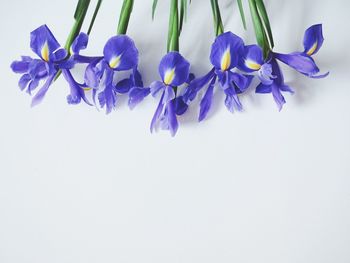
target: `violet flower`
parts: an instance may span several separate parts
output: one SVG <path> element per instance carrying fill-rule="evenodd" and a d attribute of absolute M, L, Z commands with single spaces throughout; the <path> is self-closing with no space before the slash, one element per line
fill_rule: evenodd
<path fill-rule="evenodd" d="M 45 80 L 44 84 L 35 95 L 32 100 L 32 106 L 39 104 L 44 98 L 58 71 L 66 67 L 65 60 L 68 54 L 66 50 L 62 48 L 49 29 L 45 24 L 31 32 L 30 37 L 30 46 L 33 52 L 38 55 L 39 59 L 35 59 L 28 56 L 22 56 L 22 61 L 14 61 L 11 65 L 11 69 L 16 73 L 23 74 L 19 81 L 19 86 L 21 90 L 26 90 L 31 95 L 34 90 L 38 87 L 41 81 Z"/>
<path fill-rule="evenodd" d="M 85 76 L 85 85 L 88 87 L 93 88 L 93 98 L 96 105 L 96 95 L 97 97 L 101 108 L 106 107 L 106 114 L 110 113 L 116 106 L 118 94 L 125 94 L 130 92 L 129 106 L 132 108 L 140 101 L 149 94 L 149 89 L 143 89 L 143 84 L 141 76 L 137 69 L 138 61 L 138 51 L 132 39 L 125 35 L 118 35 L 109 39 L 105 45 L 102 57 L 89 57 L 78 55 L 73 58 L 78 62 L 83 63 L 89 63 L 86 69 Z M 122 80 L 115 84 L 114 81 L 114 76 L 116 72 L 132 70 L 130 77 Z M 103 87 L 99 86 L 104 76 Z"/>
<path fill-rule="evenodd" d="M 289 86 L 284 83 L 284 78 L 281 70 L 278 64 L 277 60 L 281 61 L 297 71 L 310 78 L 325 78 L 329 73 L 318 75 L 320 71 L 312 57 L 312 55 L 316 54 L 321 47 L 324 40 L 322 32 L 322 24 L 318 24 L 312 26 L 306 30 L 304 37 L 304 52 L 296 52 L 288 54 L 284 54 L 273 52 L 271 52 L 267 60 L 264 62 L 262 51 L 260 47 L 255 45 L 245 47 L 243 55 L 239 63 L 239 68 L 247 72 L 258 72 L 258 75 L 261 82 L 256 89 L 256 93 L 272 93 L 274 99 L 280 111 L 286 102 L 281 92 L 286 92 L 295 93 Z"/>
<path fill-rule="evenodd" d="M 151 132 L 155 130 L 159 127 L 165 130 L 169 130 L 172 136 L 174 136 L 178 129 L 178 123 L 176 115 L 177 110 L 177 106 L 182 106 L 177 104 L 176 96 L 174 88 L 180 86 L 186 82 L 189 78 L 189 74 L 190 64 L 180 53 L 176 52 L 168 52 L 162 59 L 159 65 L 159 73 L 163 81 L 157 81 L 153 82 L 150 86 L 151 94 L 155 97 L 161 91 L 161 97 L 159 103 L 152 120 L 150 128 Z"/>
<path fill-rule="evenodd" d="M 244 44 L 242 39 L 229 31 L 218 36 L 213 44 L 211 49 L 210 60 L 214 67 L 209 73 L 202 77 L 194 80 L 191 83 L 185 91 L 183 95 L 183 101 L 187 104 L 194 100 L 198 93 L 205 85 L 209 83 L 208 87 L 204 96 L 202 97 L 200 105 L 199 122 L 205 119 L 211 107 L 215 83 L 217 79 L 223 92 L 226 94 L 225 105 L 230 112 L 233 112 L 235 108 L 240 111 L 242 110 L 242 105 L 237 95 L 244 92 L 249 86 L 253 77 L 254 76 L 244 75 L 232 71 L 238 64 L 239 58 L 244 48 Z"/>

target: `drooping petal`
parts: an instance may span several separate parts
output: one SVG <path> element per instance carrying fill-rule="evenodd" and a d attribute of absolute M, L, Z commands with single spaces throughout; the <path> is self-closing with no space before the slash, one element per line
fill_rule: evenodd
<path fill-rule="evenodd" d="M 26 74 L 22 75 L 20 79 L 18 84 L 21 90 L 24 90 L 28 85 L 31 80 L 31 78 L 29 74 Z"/>
<path fill-rule="evenodd" d="M 165 88 L 165 86 L 163 82 L 159 81 L 155 81 L 150 84 L 150 90 L 153 97 L 155 97 L 158 93 L 160 90 L 164 90 Z"/>
<path fill-rule="evenodd" d="M 131 78 L 133 82 L 134 87 L 142 87 L 144 86 L 141 74 L 136 67 L 133 70 L 133 72 L 131 76 Z"/>
<path fill-rule="evenodd" d="M 166 86 L 165 89 L 164 96 L 163 100 L 165 104 L 167 104 L 172 100 L 175 98 L 175 94 L 174 89 L 170 86 Z"/>
<path fill-rule="evenodd" d="M 175 110 L 175 105 L 174 100 L 172 100 L 168 102 L 166 106 L 167 114 L 166 113 L 169 127 L 169 132 L 170 130 L 171 136 L 173 136 L 174 137 L 178 129 L 178 123 Z"/>
<path fill-rule="evenodd" d="M 80 103 L 82 98 L 84 101 L 84 102 L 91 106 L 93 105 L 88 101 L 88 100 L 85 95 L 85 91 L 84 90 L 74 79 L 70 71 L 66 69 L 64 69 L 63 68 L 62 73 L 64 77 L 68 83 L 70 87 L 70 94 L 67 96 L 67 100 L 68 104 L 72 104 L 72 105 Z"/>
<path fill-rule="evenodd" d="M 46 63 L 41 60 L 35 59 L 36 60 L 32 60 L 29 65 L 28 72 L 30 75 L 32 79 L 34 79 L 38 77 L 42 77 L 48 74 L 51 74 L 56 70 L 52 69 L 51 73 L 48 71 L 51 70 L 47 68 L 47 63 Z"/>
<path fill-rule="evenodd" d="M 244 47 L 244 50 L 241 57 L 239 59 L 238 68 L 241 70 L 249 73 L 260 70 L 260 69 L 264 63 L 262 48 L 257 45 L 249 45 Z"/>
<path fill-rule="evenodd" d="M 128 79 L 124 79 L 118 82 L 115 86 L 115 90 L 119 93 L 123 94 L 128 93 L 133 86 L 133 84 L 131 80 L 129 79 L 131 78 L 126 78 Z"/>
<path fill-rule="evenodd" d="M 120 35 L 112 37 L 108 40 L 104 48 L 104 57 L 110 68 L 120 71 L 129 70 L 136 67 L 138 63 L 138 51 L 135 45 L 133 40 L 129 37 L 125 35 Z"/>
<path fill-rule="evenodd" d="M 199 118 L 198 121 L 200 122 L 205 119 L 211 107 L 212 103 L 213 94 L 214 86 L 216 81 L 216 77 L 214 77 L 210 83 L 206 92 L 202 100 L 201 99 L 200 108 Z"/>
<path fill-rule="evenodd" d="M 34 53 L 35 53 L 43 60 L 48 62 L 53 53 L 61 47 L 60 45 L 50 30 L 46 25 L 44 25 L 31 32 L 31 37 L 30 46 Z"/>
<path fill-rule="evenodd" d="M 276 84 L 272 84 L 271 86 L 271 90 L 273 95 L 273 97 L 278 107 L 279 111 L 281 111 L 283 107 L 283 105 L 286 103 L 285 99 L 282 94 L 279 88 Z"/>
<path fill-rule="evenodd" d="M 44 85 L 36 94 L 33 98 L 32 101 L 31 106 L 33 107 L 41 103 L 45 96 L 47 92 L 55 77 L 55 74 L 51 74 L 47 79 Z"/>
<path fill-rule="evenodd" d="M 324 41 L 322 30 L 322 24 L 317 24 L 310 27 L 305 31 L 303 45 L 304 43 L 304 52 L 306 55 L 311 56 L 317 53 L 322 46 L 322 45 Z"/>
<path fill-rule="evenodd" d="M 155 131 L 161 115 L 163 111 L 164 105 L 163 101 L 164 95 L 164 91 L 161 97 L 158 105 L 151 122 L 150 128 L 150 132 L 153 133 L 153 131 Z"/>
<path fill-rule="evenodd" d="M 40 78 L 34 78 L 29 84 L 28 86 L 27 93 L 31 95 L 32 94 L 32 90 L 33 91 L 39 86 Z"/>
<path fill-rule="evenodd" d="M 271 93 L 272 91 L 272 84 L 266 85 L 262 83 L 261 83 L 256 87 L 256 91 L 255 92 L 260 94 L 264 94 Z"/>
<path fill-rule="evenodd" d="M 242 93 L 247 90 L 250 85 L 251 81 L 252 81 L 253 77 L 252 75 L 243 75 L 238 73 L 232 72 L 228 72 L 229 81 L 234 83 L 235 88 L 237 93 Z"/>
<path fill-rule="evenodd" d="M 170 52 L 164 56 L 161 61 L 159 65 L 159 73 L 165 85 L 178 86 L 179 86 L 186 82 L 188 78 L 189 74 L 190 64 L 180 53 L 176 52 Z"/>
<path fill-rule="evenodd" d="M 238 97 L 234 88 L 232 87 L 225 89 L 226 98 L 225 101 L 225 105 L 230 112 L 233 113 L 235 108 L 236 109 L 239 111 L 242 111 L 243 109 L 242 105 Z"/>
<path fill-rule="evenodd" d="M 309 77 L 311 77 L 315 75 L 319 72 L 319 69 L 312 58 L 308 56 L 303 53 L 296 53 L 286 54 L 274 53 L 274 57 L 279 60 L 288 65 L 299 72 Z"/>
<path fill-rule="evenodd" d="M 74 54 L 79 54 L 81 50 L 83 50 L 87 48 L 89 37 L 86 33 L 81 32 L 75 39 L 72 44 L 71 49 L 71 53 Z"/>
<path fill-rule="evenodd" d="M 193 80 L 185 89 L 183 95 L 183 99 L 185 103 L 188 103 L 194 100 L 198 92 L 215 76 L 215 69 L 213 68 L 209 73 L 204 76 Z"/>
<path fill-rule="evenodd" d="M 210 60 L 212 64 L 215 68 L 223 71 L 231 69 L 237 66 L 240 57 L 243 51 L 244 45 L 243 40 L 239 37 L 231 32 L 227 32 L 218 36 L 213 44 L 211 49 Z"/>
<path fill-rule="evenodd" d="M 175 109 L 176 115 L 180 115 L 179 116 L 184 114 L 187 110 L 188 109 L 188 105 L 184 102 L 183 96 L 179 96 L 174 99 Z"/>
<path fill-rule="evenodd" d="M 98 94 L 98 97 L 101 108 L 104 108 L 106 105 L 106 114 L 112 113 L 111 112 L 112 110 L 116 108 L 117 97 L 113 89 L 113 86 L 109 84 L 110 85 L 107 85 L 103 91 Z"/>
<path fill-rule="evenodd" d="M 11 66 L 10 66 L 12 70 L 14 73 L 18 73 L 22 74 L 28 72 L 29 70 L 29 66 L 31 62 L 34 59 L 28 60 L 23 60 L 23 57 L 21 61 L 16 61 L 12 62 Z"/>
<path fill-rule="evenodd" d="M 129 93 L 129 99 L 128 104 L 130 109 L 132 109 L 138 104 L 146 97 L 150 94 L 150 88 L 136 87 L 135 87 L 131 89 Z"/>
<path fill-rule="evenodd" d="M 99 70 L 97 67 L 97 65 L 101 60 L 101 58 L 97 58 L 99 59 L 96 59 L 87 66 L 84 77 L 85 82 L 87 86 L 95 88 L 98 87 L 100 82 L 101 76 L 98 74 Z"/>

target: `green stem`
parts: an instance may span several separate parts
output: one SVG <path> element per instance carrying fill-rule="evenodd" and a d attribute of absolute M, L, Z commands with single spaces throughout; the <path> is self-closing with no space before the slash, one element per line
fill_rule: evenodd
<path fill-rule="evenodd" d="M 168 42 L 167 51 L 179 51 L 179 21 L 178 4 L 178 0 L 171 0 L 170 14 L 169 23 L 168 38 Z"/>
<path fill-rule="evenodd" d="M 211 5 L 213 14 L 214 24 L 215 32 L 216 36 L 221 35 L 223 32 L 224 34 L 224 29 L 221 16 L 220 8 L 217 0 L 211 0 Z"/>
<path fill-rule="evenodd" d="M 74 15 L 75 21 L 64 46 L 68 53 L 68 58 L 71 54 L 70 53 L 70 49 L 73 42 L 77 36 L 80 32 L 81 28 L 86 16 L 86 14 L 90 4 L 90 0 L 79 0 L 77 5 L 76 10 Z M 54 79 L 55 82 L 58 79 L 61 74 L 61 70 L 59 70 L 56 75 Z"/>
<path fill-rule="evenodd" d="M 75 21 L 68 37 L 65 45 L 65 49 L 70 53 L 70 48 L 74 40 L 79 33 L 81 29 L 83 23 L 85 19 L 86 14 L 90 4 L 90 0 L 87 0 L 83 1 L 79 1 L 78 4 L 76 14 Z M 84 2 L 84 5 L 82 6 L 81 2 Z"/>
<path fill-rule="evenodd" d="M 117 32 L 118 36 L 120 34 L 126 34 L 129 22 L 130 17 L 132 12 L 134 1 L 135 0 L 124 0 L 120 15 Z"/>

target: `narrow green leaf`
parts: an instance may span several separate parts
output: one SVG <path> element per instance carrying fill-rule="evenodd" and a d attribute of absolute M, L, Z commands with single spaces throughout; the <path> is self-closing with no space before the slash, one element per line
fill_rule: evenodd
<path fill-rule="evenodd" d="M 256 0 L 256 4 L 258 11 L 259 15 L 262 19 L 263 25 L 268 37 L 270 50 L 271 49 L 273 49 L 274 45 L 273 37 L 269 19 L 267 14 L 265 6 L 263 0 Z"/>
<path fill-rule="evenodd" d="M 258 44 L 262 47 L 265 57 L 267 54 L 269 49 L 267 40 L 260 17 L 258 13 L 257 7 L 255 1 L 256 0 L 249 0 L 249 4 L 252 18 L 255 31 L 256 37 Z"/>
<path fill-rule="evenodd" d="M 217 0 L 211 0 L 211 4 L 213 15 L 214 22 L 214 26 L 216 37 L 224 32 L 223 24 L 222 22 L 220 9 L 218 4 Z"/>
<path fill-rule="evenodd" d="M 79 18 L 82 14 L 83 12 L 84 14 L 84 10 L 86 10 L 90 3 L 90 0 L 79 0 L 74 14 L 74 18 L 75 20 L 79 19 Z"/>
<path fill-rule="evenodd" d="M 180 14 L 179 29 L 180 33 L 181 33 L 184 21 L 185 19 L 186 21 L 187 11 L 187 0 L 181 0 L 180 5 Z"/>
<path fill-rule="evenodd" d="M 152 21 L 154 19 L 155 11 L 157 6 L 158 0 L 153 0 L 152 9 Z"/>
<path fill-rule="evenodd" d="M 98 3 L 97 4 L 92 18 L 88 29 L 87 33 L 89 36 L 91 32 L 96 18 L 101 6 L 102 2 L 102 0 L 98 0 Z"/>
<path fill-rule="evenodd" d="M 122 8 L 120 14 L 117 32 L 118 36 L 120 34 L 126 34 L 129 22 L 130 17 L 133 9 L 134 1 L 135 0 L 124 0 Z"/>
<path fill-rule="evenodd" d="M 246 23 L 245 15 L 243 5 L 241 0 L 237 0 L 238 5 L 242 21 L 244 29 L 247 30 Z"/>

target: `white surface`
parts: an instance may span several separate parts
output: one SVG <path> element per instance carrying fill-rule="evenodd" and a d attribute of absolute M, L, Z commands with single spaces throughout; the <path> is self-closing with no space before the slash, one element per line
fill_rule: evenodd
<path fill-rule="evenodd" d="M 76 1 L 45 1 L 1 0 L 3 4 L 0 10 L 1 59 L 0 134 L 0 263 L 148 262 L 153 263 L 233 262 L 304 263 L 350 263 L 350 143 L 349 34 L 343 26 L 348 24 L 349 1 L 267 1 L 276 43 L 276 51 L 288 52 L 300 49 L 304 30 L 314 23 L 323 22 L 326 42 L 316 59 L 322 71 L 331 70 L 331 75 L 325 80 L 310 80 L 285 67 L 286 79 L 297 90 L 294 96 L 286 95 L 287 103 L 282 113 L 278 112 L 271 95 L 255 95 L 253 90 L 241 98 L 246 111 L 232 115 L 224 108 L 222 95 L 218 94 L 213 113 L 205 123 L 195 123 L 196 110 L 183 120 L 176 138 L 171 138 L 168 133 L 149 134 L 149 123 L 157 103 L 151 97 L 131 113 L 123 99 L 118 111 L 108 116 L 85 105 L 66 106 L 67 85 L 61 79 L 51 88 L 42 104 L 31 110 L 29 96 L 17 88 L 18 76 L 10 72 L 9 64 L 23 54 L 31 54 L 29 47 L 29 31 L 46 22 L 60 41 L 64 42 L 72 23 L 71 17 Z M 137 0 L 129 32 L 136 41 L 141 53 L 141 68 L 146 84 L 157 78 L 157 65 L 165 49 L 168 8 L 167 1 L 160 1 L 154 24 L 150 21 L 151 1 Z M 199 76 L 210 69 L 207 58 L 213 37 L 209 1 L 195 0 L 189 10 L 189 19 L 185 26 L 181 45 L 183 53 L 193 63 L 193 71 Z M 99 53 L 108 37 L 114 33 L 121 1 L 104 1 L 87 54 Z M 222 5 L 227 30 L 232 30 L 245 38 L 247 43 L 254 43 L 253 31 L 243 32 L 237 8 L 225 0 Z M 228 19 L 232 9 L 235 16 Z"/>

